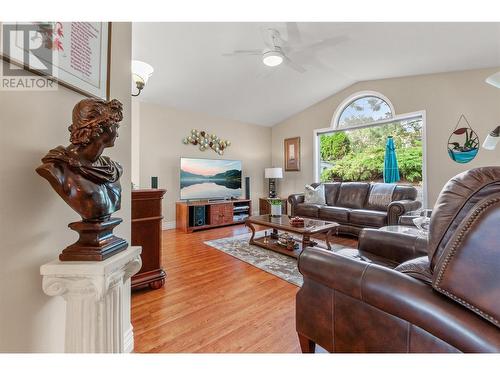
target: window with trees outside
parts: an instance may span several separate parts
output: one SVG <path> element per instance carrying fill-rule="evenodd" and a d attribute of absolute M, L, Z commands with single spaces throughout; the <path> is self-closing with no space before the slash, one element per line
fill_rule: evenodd
<path fill-rule="evenodd" d="M 400 184 L 410 184 L 416 187 L 419 192 L 419 199 L 422 200 L 423 164 L 422 139 L 422 130 L 423 122 L 420 116 L 395 120 L 391 105 L 383 99 L 375 96 L 364 96 L 357 98 L 345 105 L 337 117 L 337 121 L 332 131 L 326 131 L 318 134 L 319 140 L 320 180 L 324 182 L 337 181 L 349 181 L 384 182 L 384 162 L 389 138 L 392 137 L 394 147 L 390 147 L 396 155 L 398 176 L 388 181 L 386 172 L 386 182 L 394 182 Z"/>

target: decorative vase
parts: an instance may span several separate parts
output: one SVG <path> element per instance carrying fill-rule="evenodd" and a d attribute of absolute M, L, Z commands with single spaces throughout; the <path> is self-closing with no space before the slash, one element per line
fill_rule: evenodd
<path fill-rule="evenodd" d="M 270 205 L 271 209 L 271 216 L 274 217 L 280 217 L 281 215 L 282 209 L 281 204 L 277 205 L 272 204 Z"/>

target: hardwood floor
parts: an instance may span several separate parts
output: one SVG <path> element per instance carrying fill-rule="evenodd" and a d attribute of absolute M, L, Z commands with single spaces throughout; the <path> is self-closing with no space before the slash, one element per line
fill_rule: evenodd
<path fill-rule="evenodd" d="M 204 244 L 206 240 L 228 237 L 248 232 L 246 227 L 239 225 L 186 234 L 176 230 L 163 231 L 163 250 L 162 265 L 167 274 L 166 284 L 162 289 L 137 291 L 132 294 L 132 320 L 135 338 L 135 352 L 187 352 L 192 353 L 241 352 L 288 353 L 300 352 L 299 344 L 295 329 L 295 297 L 298 287 Z M 354 239 L 335 239 L 347 246 L 357 246 Z"/>

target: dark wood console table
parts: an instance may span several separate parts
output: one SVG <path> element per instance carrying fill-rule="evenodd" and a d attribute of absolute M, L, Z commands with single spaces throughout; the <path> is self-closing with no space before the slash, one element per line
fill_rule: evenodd
<path fill-rule="evenodd" d="M 142 246 L 142 266 L 138 273 L 132 277 L 132 289 L 135 290 L 145 287 L 149 287 L 155 289 L 161 288 L 165 283 L 166 273 L 161 267 L 162 233 L 162 200 L 166 190 L 158 189 L 142 189 L 138 190 L 132 190 L 132 232 L 131 239 L 132 245 Z"/>

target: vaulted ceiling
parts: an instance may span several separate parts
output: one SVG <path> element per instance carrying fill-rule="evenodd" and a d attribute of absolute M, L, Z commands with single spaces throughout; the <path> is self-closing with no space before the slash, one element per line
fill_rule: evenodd
<path fill-rule="evenodd" d="M 271 126 L 359 81 L 500 66 L 500 23 L 234 23 L 133 23 L 133 58 L 147 62 L 154 67 L 155 72 L 140 96 L 140 100 L 260 125 Z M 264 65 L 260 55 L 223 56 L 235 50 L 262 49 L 266 47 L 264 40 L 268 28 L 276 29 L 284 40 L 288 40 L 293 47 L 287 54 L 293 61 L 307 69 L 303 74 L 284 64 L 273 68 Z"/>

